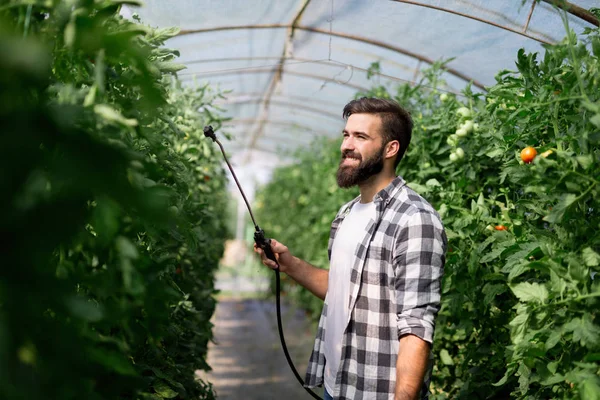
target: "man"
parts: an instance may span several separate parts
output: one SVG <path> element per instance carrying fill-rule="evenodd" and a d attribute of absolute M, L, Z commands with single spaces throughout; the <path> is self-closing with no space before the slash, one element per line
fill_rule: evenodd
<path fill-rule="evenodd" d="M 432 206 L 405 184 L 395 171 L 410 142 L 412 126 L 411 116 L 394 101 L 374 98 L 363 98 L 349 102 L 344 108 L 343 116 L 346 121 L 341 148 L 342 157 L 337 174 L 338 185 L 343 188 L 359 185 L 360 196 L 342 207 L 332 223 L 329 244 L 330 270 L 320 269 L 292 255 L 285 245 L 272 239 L 272 248 L 282 271 L 325 302 L 306 376 L 307 387 L 325 385 L 325 399 L 427 399 L 432 362 L 431 353 L 435 317 L 439 309 L 441 284 L 447 240 L 440 218 Z M 263 251 L 255 246 L 265 265 L 276 269 L 276 264 L 266 258 Z"/>

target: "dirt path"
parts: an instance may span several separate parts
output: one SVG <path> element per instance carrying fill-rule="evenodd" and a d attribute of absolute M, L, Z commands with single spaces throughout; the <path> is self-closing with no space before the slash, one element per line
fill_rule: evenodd
<path fill-rule="evenodd" d="M 278 336 L 274 301 L 251 299 L 222 298 L 219 302 L 213 319 L 215 343 L 210 345 L 208 351 L 208 363 L 214 369 L 205 376 L 213 384 L 219 400 L 241 399 L 272 400 L 298 400 L 311 398 L 296 380 L 286 361 Z M 314 332 L 301 312 L 285 306 L 282 310 L 284 332 L 289 351 L 300 374 L 303 378 L 314 338 Z"/>

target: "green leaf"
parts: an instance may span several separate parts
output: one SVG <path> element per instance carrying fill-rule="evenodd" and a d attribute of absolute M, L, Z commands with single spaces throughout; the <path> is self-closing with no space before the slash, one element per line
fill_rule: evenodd
<path fill-rule="evenodd" d="M 502 156 L 505 152 L 503 149 L 497 148 L 486 153 L 485 155 L 490 158 L 494 158 Z"/>
<path fill-rule="evenodd" d="M 87 351 L 89 360 L 100 364 L 109 370 L 114 371 L 122 375 L 137 376 L 137 374 L 130 360 L 126 359 L 123 354 L 101 348 L 88 348 Z"/>
<path fill-rule="evenodd" d="M 587 247 L 582 251 L 582 255 L 585 265 L 591 267 L 600 265 L 600 255 L 594 251 L 594 250 L 589 247 Z"/>
<path fill-rule="evenodd" d="M 584 380 L 581 384 L 581 398 L 587 400 L 600 400 L 600 381 L 597 376 L 589 379 Z"/>
<path fill-rule="evenodd" d="M 97 198 L 97 204 L 92 216 L 92 225 L 97 233 L 100 240 L 104 243 L 108 242 L 117 234 L 120 225 L 119 221 L 120 215 L 120 210 L 118 204 L 114 201 L 106 197 Z"/>
<path fill-rule="evenodd" d="M 110 106 L 105 104 L 96 104 L 94 107 L 94 112 L 108 122 L 115 123 L 123 125 L 130 127 L 134 127 L 138 125 L 137 119 L 130 119 L 126 118 L 119 112 Z"/>
<path fill-rule="evenodd" d="M 489 305 L 495 297 L 507 291 L 507 286 L 504 284 L 492 284 L 488 283 L 483 287 L 482 292 L 485 294 L 484 299 L 484 303 L 485 305 Z"/>
<path fill-rule="evenodd" d="M 511 290 L 520 301 L 525 302 L 533 302 L 544 303 L 548 298 L 548 292 L 545 286 L 538 283 L 523 282 L 516 285 L 510 286 Z"/>
<path fill-rule="evenodd" d="M 70 298 L 67 302 L 67 306 L 72 315 L 83 320 L 90 322 L 96 322 L 100 321 L 103 317 L 103 313 L 102 309 L 99 304 L 91 301 L 80 296 L 75 296 Z"/>
<path fill-rule="evenodd" d="M 428 179 L 425 184 L 429 187 L 440 187 L 441 185 L 437 179 Z"/>
<path fill-rule="evenodd" d="M 552 210 L 548 215 L 543 218 L 543 220 L 552 223 L 557 223 L 561 221 L 564 214 L 569 206 L 571 206 L 577 199 L 577 195 L 570 193 L 566 194 L 563 194 L 560 198 L 558 203 L 554 206 Z"/>
<path fill-rule="evenodd" d="M 587 154 L 583 155 L 579 155 L 575 157 L 575 158 L 581 167 L 585 170 L 586 170 L 593 164 L 594 160 L 592 154 Z"/>
<path fill-rule="evenodd" d="M 481 263 L 485 263 L 494 260 L 500 256 L 505 249 L 504 247 L 500 247 L 500 248 L 493 249 L 493 250 L 485 254 L 479 261 Z"/>
<path fill-rule="evenodd" d="M 149 40 L 154 41 L 163 42 L 168 39 L 175 36 L 180 32 L 180 28 L 176 27 L 167 27 L 169 28 L 164 28 L 156 29 L 152 35 L 150 36 Z"/>
<path fill-rule="evenodd" d="M 596 127 L 600 128 L 600 114 L 597 114 L 590 118 L 590 122 L 596 126 Z"/>
<path fill-rule="evenodd" d="M 144 2 L 140 0 L 110 0 L 109 2 L 113 4 L 120 5 L 129 5 L 138 7 L 142 7 L 144 4 Z"/>
<path fill-rule="evenodd" d="M 516 370 L 516 365 L 511 365 L 506 371 L 503 377 L 497 382 L 492 384 L 494 386 L 501 386 L 505 384 L 508 380 L 508 378 L 512 376 Z"/>
<path fill-rule="evenodd" d="M 555 374 L 553 371 L 553 375 L 541 381 L 540 383 L 545 386 L 551 386 L 565 381 L 565 376 L 564 376 L 560 374 Z"/>
<path fill-rule="evenodd" d="M 121 256 L 121 257 L 131 259 L 138 259 L 139 255 L 138 251 L 135 245 L 127 238 L 123 236 L 119 236 L 116 240 L 116 246 Z"/>
<path fill-rule="evenodd" d="M 171 387 L 161 380 L 158 380 L 154 383 L 153 388 L 158 395 L 163 398 L 173 398 L 178 396 L 178 392 L 174 391 Z"/>
<path fill-rule="evenodd" d="M 549 371 L 553 374 L 556 374 L 557 368 L 559 363 L 556 360 L 555 362 L 551 362 L 547 364 L 547 367 Z"/>
<path fill-rule="evenodd" d="M 545 343 L 545 350 L 549 350 L 555 347 L 558 343 L 560 340 L 562 336 L 562 331 L 557 329 L 552 332 L 548 338 Z"/>
<path fill-rule="evenodd" d="M 442 349 L 440 352 L 440 356 L 441 360 L 444 365 L 454 365 L 454 362 L 449 353 L 446 349 Z"/>
<path fill-rule="evenodd" d="M 424 194 L 428 193 L 429 189 L 427 186 L 419 184 L 420 183 L 415 182 L 411 182 L 406 185 L 415 191 L 420 194 Z"/>
<path fill-rule="evenodd" d="M 75 39 L 76 31 L 76 27 L 75 20 L 71 19 L 67 24 L 65 27 L 64 32 L 64 38 L 65 46 L 69 48 L 73 46 Z"/>
<path fill-rule="evenodd" d="M 510 269 L 510 271 L 508 277 L 507 276 L 508 281 L 511 281 L 525 272 L 530 269 L 529 267 L 529 263 L 524 262 L 520 262 L 520 263 L 513 265 Z"/>
<path fill-rule="evenodd" d="M 516 344 L 520 343 L 523 339 L 525 332 L 527 328 L 527 324 L 529 319 L 529 314 L 527 310 L 523 307 L 518 310 L 517 316 L 511 320 L 509 324 L 511 327 L 511 336 L 512 342 Z"/>
<path fill-rule="evenodd" d="M 95 103 L 96 96 L 97 92 L 98 89 L 96 84 L 94 83 L 89 90 L 84 100 L 83 107 L 88 107 Z"/>
<path fill-rule="evenodd" d="M 573 332 L 573 340 L 582 344 L 580 345 L 592 348 L 600 344 L 600 327 L 592 322 L 589 315 L 585 314 L 574 327 Z"/>
<path fill-rule="evenodd" d="M 173 73 L 188 68 L 185 65 L 171 62 L 161 61 L 160 62 L 156 62 L 154 63 L 157 68 L 162 72 L 167 73 Z"/>
<path fill-rule="evenodd" d="M 524 364 L 521 364 L 518 370 L 518 374 L 520 375 L 518 380 L 521 393 L 524 395 L 526 394 L 529 388 L 531 375 L 531 369 Z"/>

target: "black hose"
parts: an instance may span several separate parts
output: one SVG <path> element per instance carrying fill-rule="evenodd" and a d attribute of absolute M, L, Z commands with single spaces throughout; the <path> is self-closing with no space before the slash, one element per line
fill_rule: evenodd
<path fill-rule="evenodd" d="M 228 167 L 232 174 L 240 192 L 245 202 L 255 227 L 255 232 L 254 236 L 256 244 L 264 251 L 266 256 L 277 264 L 275 271 L 276 275 L 276 310 L 279 335 L 283 350 L 288 363 L 297 380 L 308 393 L 315 399 L 324 400 L 310 389 L 304 386 L 304 382 L 298 373 L 291 359 L 285 342 L 282 325 L 280 301 L 280 278 L 279 265 L 275 256 L 270 246 L 270 239 L 265 238 L 264 233 L 259 227 L 256 222 L 249 203 L 233 169 L 227 158 L 224 148 L 216 136 L 211 126 L 204 126 L 204 135 L 217 143 L 220 149 Z"/>
<path fill-rule="evenodd" d="M 280 275 L 279 268 L 275 269 L 276 281 L 276 309 L 278 330 L 282 348 L 288 363 L 297 380 L 308 393 L 314 398 L 320 400 L 324 400 L 311 390 L 311 389 L 304 386 L 304 382 L 297 371 L 292 361 L 287 348 L 284 336 L 282 325 L 281 311 L 280 298 Z"/>

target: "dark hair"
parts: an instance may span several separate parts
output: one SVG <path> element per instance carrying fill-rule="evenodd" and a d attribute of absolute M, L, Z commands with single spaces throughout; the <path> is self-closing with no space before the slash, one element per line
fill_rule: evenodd
<path fill-rule="evenodd" d="M 372 114 L 380 116 L 382 123 L 382 136 L 385 144 L 395 140 L 399 141 L 400 147 L 394 163 L 394 168 L 397 167 L 410 143 L 413 124 L 412 119 L 409 112 L 403 108 L 395 101 L 386 99 L 362 97 L 351 101 L 343 108 L 343 118 L 346 119 L 353 114 Z"/>

